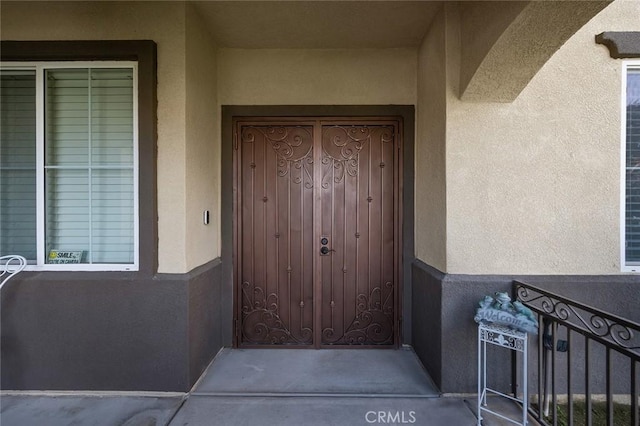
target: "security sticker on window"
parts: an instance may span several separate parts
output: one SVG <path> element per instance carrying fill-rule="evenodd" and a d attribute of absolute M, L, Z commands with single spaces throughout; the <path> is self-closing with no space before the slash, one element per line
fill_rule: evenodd
<path fill-rule="evenodd" d="M 70 251 L 54 250 L 50 250 L 47 263 L 50 264 L 77 264 L 81 263 L 82 251 Z"/>

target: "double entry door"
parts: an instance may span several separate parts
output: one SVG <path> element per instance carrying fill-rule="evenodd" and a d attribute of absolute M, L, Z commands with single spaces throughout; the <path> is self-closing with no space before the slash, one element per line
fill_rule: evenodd
<path fill-rule="evenodd" d="M 374 118 L 332 119 L 286 118 L 238 119 L 234 119 L 234 232 L 235 254 L 234 265 L 235 287 L 235 342 L 240 346 L 344 347 L 391 346 L 398 344 L 400 235 L 400 168 L 401 122 L 397 119 Z"/>

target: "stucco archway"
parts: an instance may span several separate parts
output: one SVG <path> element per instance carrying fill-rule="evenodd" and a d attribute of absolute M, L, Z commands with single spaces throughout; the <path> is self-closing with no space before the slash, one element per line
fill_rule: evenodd
<path fill-rule="evenodd" d="M 461 47 L 460 98 L 465 101 L 484 102 L 510 102 L 514 100 L 538 71 L 547 61 L 571 36 L 608 5 L 611 1 L 563 2 L 463 2 L 460 7 Z"/>

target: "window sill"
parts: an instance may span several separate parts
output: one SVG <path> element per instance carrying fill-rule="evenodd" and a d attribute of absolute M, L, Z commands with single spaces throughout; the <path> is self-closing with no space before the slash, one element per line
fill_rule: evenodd
<path fill-rule="evenodd" d="M 138 272 L 139 268 L 138 265 L 128 264 L 66 264 L 56 265 L 48 264 L 46 265 L 28 265 L 23 271 L 42 272 L 52 272 L 56 271 L 77 272 Z"/>

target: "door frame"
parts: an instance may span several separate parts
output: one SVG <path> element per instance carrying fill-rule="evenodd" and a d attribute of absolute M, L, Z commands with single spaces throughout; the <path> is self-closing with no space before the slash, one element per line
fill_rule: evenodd
<path fill-rule="evenodd" d="M 414 105 L 318 106 L 228 106 L 222 105 L 221 137 L 221 208 L 222 276 L 223 288 L 220 296 L 223 301 L 223 308 L 219 315 L 224 346 L 238 347 L 239 342 L 236 336 L 237 321 L 237 302 L 235 281 L 236 267 L 235 263 L 234 231 L 236 227 L 234 215 L 235 207 L 233 152 L 234 119 L 238 118 L 249 119 L 282 117 L 303 119 L 314 118 L 320 119 L 342 117 L 367 119 L 372 117 L 394 119 L 401 118 L 402 128 L 401 155 L 400 160 L 401 170 L 399 186 L 400 201 L 398 205 L 401 231 L 399 237 L 400 248 L 398 274 L 400 278 L 398 286 L 397 317 L 395 339 L 395 347 L 411 343 L 411 265 L 414 259 L 414 164 L 415 110 Z M 273 348 L 292 348 L 287 345 L 279 346 L 274 344 Z"/>

